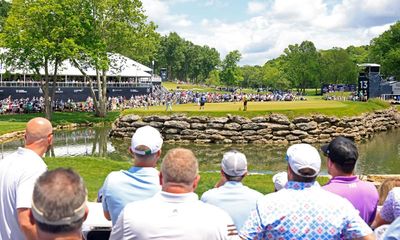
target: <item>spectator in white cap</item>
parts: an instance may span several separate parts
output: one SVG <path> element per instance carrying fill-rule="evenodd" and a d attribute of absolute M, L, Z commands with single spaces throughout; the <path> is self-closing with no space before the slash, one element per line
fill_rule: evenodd
<path fill-rule="evenodd" d="M 238 229 L 240 229 L 247 218 L 250 212 L 255 206 L 257 199 L 263 196 L 262 194 L 242 184 L 242 181 L 247 174 L 247 161 L 246 156 L 242 153 L 234 150 L 224 153 L 221 165 L 221 180 L 216 184 L 216 188 L 206 191 L 201 197 L 202 201 L 219 207 L 229 213 Z"/>
<path fill-rule="evenodd" d="M 279 190 L 283 189 L 288 181 L 287 172 L 278 172 L 280 173 L 276 173 L 272 178 L 273 184 L 274 182 L 275 191 L 279 191 Z"/>
<path fill-rule="evenodd" d="M 321 162 L 320 156 L 317 150 L 309 144 L 295 144 L 288 148 L 286 158 L 288 165 L 288 182 L 282 190 L 266 195 L 257 201 L 256 208 L 251 212 L 250 216 L 245 223 L 239 234 L 242 239 L 375 239 L 372 231 L 359 215 L 358 212 L 348 200 L 330 192 L 323 190 L 315 180 L 320 170 Z"/>
<path fill-rule="evenodd" d="M 138 128 L 132 137 L 131 145 L 129 150 L 133 157 L 134 164 L 130 169 L 111 172 L 106 178 L 101 191 L 103 208 L 105 217 L 109 220 L 111 220 L 114 226 L 119 214 L 127 203 L 148 198 L 160 191 L 161 187 L 159 181 L 159 172 L 155 169 L 157 162 L 160 157 L 163 140 L 158 130 L 150 126 L 143 126 L 145 127 Z"/>

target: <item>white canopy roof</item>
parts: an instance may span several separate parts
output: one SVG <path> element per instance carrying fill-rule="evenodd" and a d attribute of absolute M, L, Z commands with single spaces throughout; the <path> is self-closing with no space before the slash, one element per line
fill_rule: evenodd
<path fill-rule="evenodd" d="M 120 54 L 112 53 L 108 53 L 111 64 L 110 68 L 107 72 L 107 76 L 115 76 L 128 77 L 151 77 L 151 74 L 147 73 L 152 71 L 152 69 L 146 66 Z M 58 69 L 58 76 L 84 76 L 77 68 L 73 66 L 69 60 L 65 60 Z M 4 64 L 0 64 L 0 73 L 4 74 L 7 71 L 13 74 L 28 74 L 34 74 L 34 71 L 27 69 L 16 68 L 12 66 L 5 66 Z M 90 76 L 96 76 L 96 70 L 89 66 L 85 68 L 86 74 Z M 8 49 L 0 48 L 0 52 L 3 53 Z M 39 72 L 44 76 L 44 70 L 42 67 Z M 49 69 L 50 74 L 54 69 Z"/>
<path fill-rule="evenodd" d="M 356 64 L 360 67 L 380 67 L 380 65 L 379 64 L 371 63 L 364 63 L 362 64 Z"/>

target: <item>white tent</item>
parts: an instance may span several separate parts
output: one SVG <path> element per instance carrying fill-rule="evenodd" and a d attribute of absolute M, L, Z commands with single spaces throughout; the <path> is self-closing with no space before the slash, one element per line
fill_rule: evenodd
<path fill-rule="evenodd" d="M 115 77 L 144 78 L 150 78 L 152 69 L 129 58 L 119 54 L 113 53 L 108 54 L 111 64 L 110 68 L 105 75 Z M 62 76 L 84 76 L 77 68 L 73 66 L 69 60 L 65 60 L 58 69 L 57 75 Z M 36 74 L 31 70 L 18 68 L 11 66 L 5 66 L 4 64 L 0 64 L 0 73 L 3 74 L 6 72 L 10 72 L 11 74 L 30 75 Z M 88 65 L 85 69 L 86 74 L 89 76 L 96 76 L 96 70 Z M 4 48 L 0 48 L 0 53 L 4 53 L 8 50 Z M 44 75 L 44 70 L 43 68 L 39 70 L 41 75 Z M 50 75 L 53 71 L 53 69 L 49 69 Z"/>

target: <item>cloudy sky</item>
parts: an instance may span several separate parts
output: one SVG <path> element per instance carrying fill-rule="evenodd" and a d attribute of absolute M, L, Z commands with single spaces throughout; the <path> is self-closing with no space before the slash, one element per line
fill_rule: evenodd
<path fill-rule="evenodd" d="M 352 45 L 356 46 L 369 44 L 370 40 L 388 29 L 390 25 L 400 20 L 400 0 L 142 0 L 144 8 L 150 20 L 154 21 L 158 26 L 158 32 L 164 35 L 170 32 L 176 32 L 182 37 L 198 45 L 206 45 L 216 48 L 223 58 L 230 51 L 238 49 L 242 54 L 241 65 L 247 64 L 252 65 L 257 64 L 261 65 L 269 59 L 279 56 L 286 47 L 290 44 L 300 43 L 305 40 L 311 40 L 318 49 L 328 49 L 334 47 L 346 47 Z"/>

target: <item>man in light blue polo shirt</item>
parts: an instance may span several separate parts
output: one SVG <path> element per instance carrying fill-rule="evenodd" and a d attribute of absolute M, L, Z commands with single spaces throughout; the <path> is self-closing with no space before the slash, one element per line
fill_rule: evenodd
<path fill-rule="evenodd" d="M 163 141 L 159 132 L 154 128 L 150 126 L 147 126 L 137 129 L 132 138 L 132 142 L 129 150 L 132 154 L 134 158 L 134 165 L 128 170 L 123 170 L 111 172 L 106 179 L 101 190 L 103 208 L 105 217 L 109 220 L 111 220 L 113 225 L 114 225 L 120 213 L 127 203 L 150 198 L 161 190 L 159 178 L 159 172 L 155 168 L 158 160 L 161 154 L 161 149 Z"/>
<path fill-rule="evenodd" d="M 219 207 L 227 212 L 233 219 L 237 229 L 240 229 L 249 215 L 251 210 L 256 206 L 256 200 L 264 195 L 242 184 L 241 182 L 247 173 L 247 161 L 246 156 L 242 153 L 234 150 L 225 153 L 221 163 L 221 180 L 216 184 L 216 188 L 206 191 L 201 197 L 202 201 Z"/>

